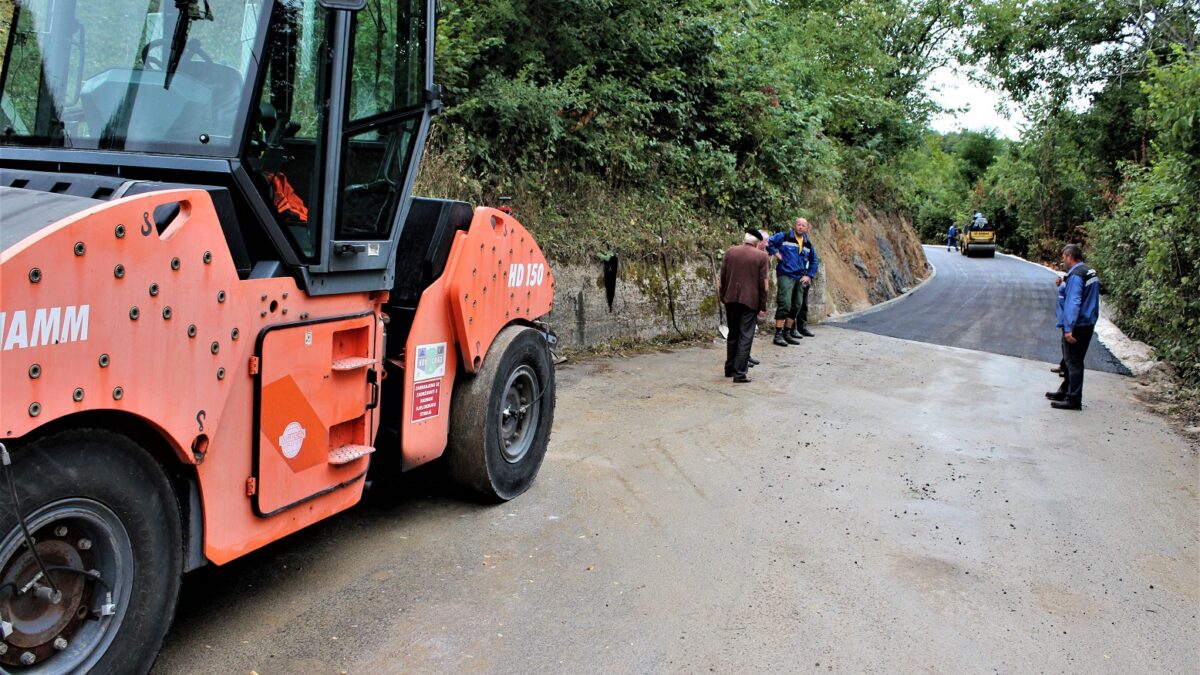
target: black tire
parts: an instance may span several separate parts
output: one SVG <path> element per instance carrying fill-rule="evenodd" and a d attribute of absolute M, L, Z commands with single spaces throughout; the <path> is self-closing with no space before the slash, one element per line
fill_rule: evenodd
<path fill-rule="evenodd" d="M 0 607 L 7 622 L 13 620 L 24 645 L 17 647 L 10 635 L 8 649 L 0 658 L 0 668 L 13 673 L 27 672 L 19 659 L 24 652 L 35 652 L 37 659 L 28 672 L 146 673 L 152 667 L 176 608 L 182 573 L 181 516 L 176 496 L 164 472 L 146 451 L 125 436 L 104 430 L 88 429 L 59 432 L 12 451 L 12 465 L 0 471 L 10 471 L 21 508 L 44 564 L 100 570 L 103 583 L 67 571 L 50 571 L 64 598 L 53 607 L 27 593 L 16 598 L 10 588 L 0 589 Z M 6 477 L 0 475 L 0 580 L 36 578 L 39 567 L 27 552 Z M 64 649 L 54 648 L 54 634 L 36 630 L 34 623 L 20 624 L 20 614 L 46 610 L 58 613 L 52 632 L 66 641 Z M 111 591 L 114 612 L 105 617 L 103 608 Z"/>
<path fill-rule="evenodd" d="M 461 372 L 453 390 L 447 459 L 448 472 L 454 481 L 488 501 L 507 501 L 526 491 L 533 482 L 542 463 L 550 437 L 555 405 L 555 386 L 554 371 L 545 337 L 535 329 L 510 325 L 500 332 L 488 350 L 481 371 L 474 375 Z M 518 399 L 524 403 L 512 413 Z M 506 439 L 513 442 L 506 447 Z"/>

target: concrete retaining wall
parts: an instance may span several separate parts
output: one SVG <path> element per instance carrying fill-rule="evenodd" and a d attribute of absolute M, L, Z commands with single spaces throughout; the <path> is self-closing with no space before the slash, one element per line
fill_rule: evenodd
<path fill-rule="evenodd" d="M 551 262 L 556 281 L 556 306 L 548 319 L 565 347 L 585 347 L 625 337 L 648 338 L 676 332 L 716 332 L 724 317 L 715 292 L 721 251 L 706 256 L 698 255 L 689 259 L 620 261 L 611 311 L 607 303 L 604 284 L 604 264 L 558 264 Z M 928 274 L 923 249 L 910 223 L 900 217 L 875 213 L 860 206 L 852 222 L 816 222 L 811 237 L 823 264 L 810 298 L 810 319 L 815 322 L 837 313 L 856 311 L 893 298 L 914 286 Z M 774 308 L 773 293 L 767 322 Z"/>

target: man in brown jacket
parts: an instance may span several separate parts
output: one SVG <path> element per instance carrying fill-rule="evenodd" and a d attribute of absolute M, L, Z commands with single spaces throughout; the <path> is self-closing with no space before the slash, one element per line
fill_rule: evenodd
<path fill-rule="evenodd" d="M 753 228 L 747 228 L 743 244 L 733 246 L 726 251 L 722 264 L 720 279 L 720 297 L 725 306 L 729 327 L 727 342 L 727 357 L 725 363 L 725 377 L 732 377 L 734 383 L 745 383 L 750 381 L 747 375 L 747 367 L 758 318 L 765 315 L 768 288 L 769 256 L 757 246 L 763 239 L 762 232 Z"/>

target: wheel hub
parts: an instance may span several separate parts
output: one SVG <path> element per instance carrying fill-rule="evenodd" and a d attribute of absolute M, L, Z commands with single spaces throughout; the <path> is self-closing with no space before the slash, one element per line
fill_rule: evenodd
<path fill-rule="evenodd" d="M 44 506 L 25 517 L 37 553 L 46 569 L 42 569 L 19 527 L 13 527 L 0 541 L 0 617 L 11 626 L 11 631 L 0 643 L 0 671 L 12 666 L 48 666 L 57 673 L 89 669 L 110 644 L 120 624 L 132 582 L 130 539 L 119 519 L 107 507 L 87 499 L 73 498 Z"/>
<path fill-rule="evenodd" d="M 0 656 L 0 661 L 12 665 L 19 663 L 17 654 L 13 654 L 12 647 L 36 651 L 52 651 L 52 643 L 60 636 L 73 634 L 75 626 L 87 614 L 86 601 L 90 596 L 89 581 L 77 574 L 51 570 L 51 574 L 62 598 L 56 603 L 37 593 L 37 588 L 51 588 L 31 551 L 25 547 L 0 575 L 0 584 L 12 583 L 18 590 L 29 589 L 8 598 L 8 606 L 3 618 L 13 624 L 13 633 L 5 640 L 10 646 L 10 652 Z M 47 568 L 68 567 L 76 569 L 89 569 L 81 553 L 68 542 L 59 539 L 37 540 L 36 548 Z"/>
<path fill-rule="evenodd" d="M 528 452 L 531 446 L 540 414 L 540 405 L 539 390 L 536 375 L 529 366 L 522 366 L 509 375 L 501 401 L 500 446 L 505 461 L 512 463 L 520 462 Z"/>

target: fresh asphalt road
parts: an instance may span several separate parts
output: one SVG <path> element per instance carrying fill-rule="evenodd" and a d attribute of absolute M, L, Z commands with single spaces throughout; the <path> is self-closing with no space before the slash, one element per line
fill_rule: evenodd
<path fill-rule="evenodd" d="M 832 319 L 831 323 L 857 330 L 928 343 L 972 349 L 1057 364 L 1061 356 L 1061 333 L 1055 326 L 1055 300 L 1054 273 L 1043 267 L 998 254 L 995 258 L 968 258 L 939 246 L 925 246 L 925 253 L 937 274 L 909 298 L 843 321 Z M 1094 336 L 1084 363 L 1087 369 L 1124 374 L 1129 372 Z"/>

